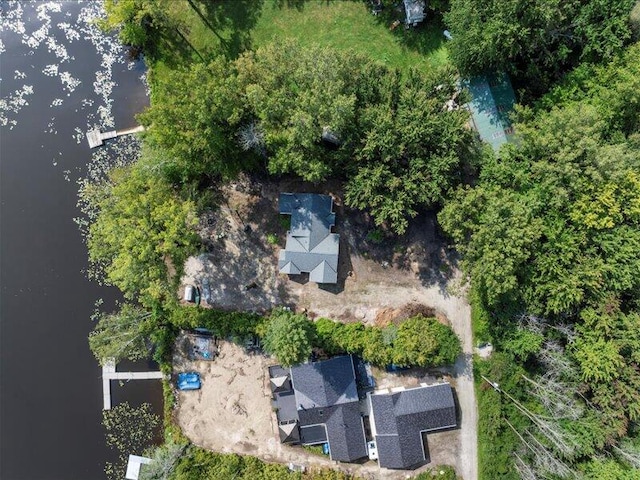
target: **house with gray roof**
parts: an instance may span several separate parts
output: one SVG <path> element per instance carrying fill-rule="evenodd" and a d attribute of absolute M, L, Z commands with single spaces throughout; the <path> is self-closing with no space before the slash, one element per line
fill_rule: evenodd
<path fill-rule="evenodd" d="M 370 406 L 370 419 L 372 434 L 375 440 L 380 466 L 391 469 L 407 469 L 414 468 L 429 461 L 428 454 L 424 446 L 423 434 L 430 432 L 452 428 L 457 426 L 455 404 L 451 387 L 447 382 L 433 385 L 424 385 L 415 388 L 373 392 L 368 395 Z"/>
<path fill-rule="evenodd" d="M 309 280 L 318 283 L 337 283 L 337 277 L 339 246 L 339 235 L 331 232 L 331 228 L 335 225 L 335 214 L 332 210 L 333 200 L 330 196 L 326 195 L 303 193 L 282 193 L 279 198 L 279 208 L 280 214 L 291 215 L 291 227 L 287 234 L 285 249 L 280 250 L 278 266 L 280 273 L 291 274 L 309 273 Z"/>
<path fill-rule="evenodd" d="M 367 456 L 364 426 L 359 402 L 353 356 L 340 356 L 328 360 L 292 366 L 288 371 L 278 366 L 270 367 L 271 385 L 279 428 L 280 438 L 283 443 L 299 443 L 306 445 L 328 444 L 330 458 L 335 461 L 352 462 Z M 290 390 L 282 390 L 285 385 L 290 385 Z"/>
<path fill-rule="evenodd" d="M 328 444 L 330 458 L 335 461 L 353 462 L 367 456 L 369 452 L 368 441 L 374 440 L 380 467 L 391 469 L 412 469 L 430 461 L 426 444 L 426 434 L 458 426 L 452 388 L 447 382 L 406 389 L 404 387 L 370 392 L 359 397 L 358 378 L 362 381 L 362 375 L 357 373 L 353 356 L 349 355 L 332 358 L 328 360 L 297 365 L 287 369 L 280 366 L 269 367 L 269 372 L 273 402 L 276 412 L 281 443 L 309 445 Z M 368 415 L 371 434 L 365 433 L 365 424 Z"/>

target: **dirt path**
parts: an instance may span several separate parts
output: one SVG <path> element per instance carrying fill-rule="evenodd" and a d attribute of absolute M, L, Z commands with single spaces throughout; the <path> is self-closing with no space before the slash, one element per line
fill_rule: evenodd
<path fill-rule="evenodd" d="M 410 304 L 425 305 L 435 308 L 438 313 L 444 314 L 461 340 L 463 352 L 453 367 L 453 377 L 455 381 L 455 389 L 461 412 L 461 423 L 457 440 L 459 445 L 455 461 L 457 471 L 466 480 L 477 480 L 477 413 L 472 364 L 473 351 L 470 306 L 462 296 L 451 294 L 437 285 L 425 286 L 416 278 L 404 272 L 395 272 L 384 269 L 371 277 L 380 279 L 380 283 L 369 280 L 366 287 L 357 285 L 358 280 L 354 280 L 352 284 L 346 283 L 344 291 L 336 296 L 318 288 L 308 287 L 300 292 L 302 305 L 311 313 L 332 318 L 344 317 L 346 308 L 350 310 L 349 314 L 366 322 L 372 322 L 381 310 L 392 308 L 398 309 Z M 356 279 L 360 277 L 358 270 L 364 268 L 369 275 L 379 267 L 357 258 L 352 261 Z M 393 275 L 397 277 L 394 283 L 385 281 L 385 276 Z M 456 276 L 450 280 L 450 284 L 456 284 Z"/>

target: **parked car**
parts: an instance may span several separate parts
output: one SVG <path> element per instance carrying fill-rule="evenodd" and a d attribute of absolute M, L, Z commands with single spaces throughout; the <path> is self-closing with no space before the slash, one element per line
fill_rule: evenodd
<path fill-rule="evenodd" d="M 178 376 L 177 386 L 179 390 L 196 390 L 201 388 L 201 382 L 199 374 L 195 372 L 190 372 L 186 373 L 180 373 Z"/>

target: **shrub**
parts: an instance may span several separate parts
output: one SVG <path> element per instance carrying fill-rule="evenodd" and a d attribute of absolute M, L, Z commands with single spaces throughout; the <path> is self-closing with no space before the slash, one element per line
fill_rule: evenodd
<path fill-rule="evenodd" d="M 435 318 L 429 318 L 419 315 L 405 321 L 399 326 L 397 336 L 393 343 L 393 359 L 395 364 L 410 366 L 420 366 L 424 367 L 454 363 L 461 351 L 460 341 L 451 328 L 438 322 Z"/>
<path fill-rule="evenodd" d="M 303 362 L 308 359 L 311 353 L 314 337 L 313 325 L 305 316 L 297 314 L 285 309 L 277 309 L 272 312 L 265 330 L 264 339 L 264 346 L 266 351 L 275 356 L 284 367 Z"/>
<path fill-rule="evenodd" d="M 209 329 L 217 336 L 221 338 L 230 339 L 242 340 L 259 334 L 260 327 L 264 320 L 262 316 L 256 314 L 245 312 L 229 312 L 220 310 L 201 308 L 194 306 L 178 306 L 172 310 L 170 318 L 171 323 L 178 328 L 189 329 L 200 327 Z"/>
<path fill-rule="evenodd" d="M 366 326 L 359 323 L 342 324 L 323 317 L 315 322 L 316 345 L 330 355 L 342 353 L 356 354 L 366 361 L 379 366 L 385 366 L 392 363 L 408 366 L 437 366 L 454 363 L 461 351 L 460 340 L 449 327 L 440 323 L 436 319 L 418 316 L 407 320 L 398 326 L 392 325 L 383 328 Z"/>

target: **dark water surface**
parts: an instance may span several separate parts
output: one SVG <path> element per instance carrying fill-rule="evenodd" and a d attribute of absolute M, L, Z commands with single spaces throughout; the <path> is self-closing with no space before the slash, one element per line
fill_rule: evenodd
<path fill-rule="evenodd" d="M 144 72 L 142 65 L 123 61 L 123 52 L 107 43 L 96 49 L 96 43 L 84 38 L 91 27 L 77 16 L 99 7 L 96 3 L 57 2 L 52 6 L 39 2 L 17 4 L 4 1 L 0 3 L 3 26 L 0 59 L 0 89 L 6 125 L 0 128 L 0 480 L 103 479 L 104 462 L 114 456 L 106 447 L 101 423 L 102 407 L 101 370 L 88 348 L 87 336 L 92 326 L 90 319 L 96 298 L 104 298 L 108 307 L 117 297 L 117 291 L 89 282 L 83 272 L 87 267 L 86 250 L 73 218 L 78 216 L 76 180 L 84 175 L 91 156 L 86 140 L 77 133 L 87 131 L 87 125 L 101 123 L 98 107 L 108 107 L 105 99 L 113 99 L 113 116 L 116 128 L 121 129 L 135 125 L 134 114 L 141 110 L 147 101 L 141 76 Z M 161 404 L 160 381 L 142 381 L 121 389 L 114 381 L 111 389 L 116 401 L 128 400 L 132 405 L 151 400 L 157 410 Z M 95 73 L 112 71 L 115 85 L 109 96 L 96 93 L 94 83 L 103 81 Z M 113 51 L 119 59 L 112 67 L 101 65 Z M 33 34 L 48 22 L 47 41 Z M 29 105 L 20 105 L 19 91 L 27 92 L 22 97 Z"/>

